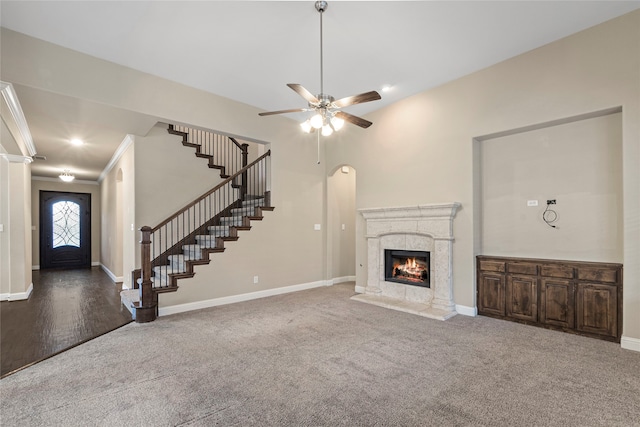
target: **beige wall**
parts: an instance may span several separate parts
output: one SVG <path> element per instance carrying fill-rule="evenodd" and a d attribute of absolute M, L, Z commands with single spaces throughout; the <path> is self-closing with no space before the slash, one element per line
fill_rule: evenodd
<path fill-rule="evenodd" d="M 323 212 L 324 182 L 325 171 L 323 165 L 316 165 L 314 140 L 303 141 L 297 140 L 292 135 L 272 144 L 272 204 L 276 209 L 272 212 L 265 212 L 263 221 L 252 221 L 251 231 L 241 231 L 239 241 L 225 243 L 225 253 L 211 255 L 211 264 L 197 267 L 197 275 L 192 279 L 181 281 L 179 292 L 162 295 L 160 302 L 161 307 L 209 299 L 225 297 L 293 285 L 311 284 L 325 280 L 323 242 L 323 231 L 314 231 L 314 224 L 321 223 L 324 231 Z M 253 284 L 253 276 L 258 276 L 259 283 Z M 295 126 L 289 126 L 288 130 L 296 132 Z"/>
<path fill-rule="evenodd" d="M 134 269 L 134 247 L 136 243 L 137 233 L 135 229 L 135 179 L 134 148 L 131 142 L 117 162 L 105 176 L 100 184 L 102 205 L 101 218 L 101 263 L 118 281 L 122 281 L 124 286 L 128 288 L 131 286 L 130 272 Z"/>
<path fill-rule="evenodd" d="M 0 157 L 0 222 L 3 226 L 3 230 L 0 234 L 0 292 L 2 300 L 26 299 L 32 283 L 31 260 L 31 224 L 30 215 L 31 201 L 29 196 L 30 192 L 30 165 L 22 162 L 10 162 L 4 157 Z"/>
<path fill-rule="evenodd" d="M 622 115 L 618 113 L 487 140 L 480 142 L 481 202 L 481 253 L 485 255 L 513 256 L 607 262 L 623 262 L 622 195 Z M 549 207 L 558 214 L 554 229 L 545 224 L 542 217 L 548 199 L 555 199 L 558 203 Z M 527 200 L 538 200 L 538 207 L 527 207 Z"/>
<path fill-rule="evenodd" d="M 99 265 L 100 261 L 101 237 L 101 229 L 100 225 L 101 217 L 101 202 L 100 187 L 97 185 L 71 182 L 69 183 L 40 180 L 36 177 L 31 182 L 30 200 L 31 206 L 31 222 L 35 229 L 31 234 L 32 260 L 34 268 L 39 268 L 40 262 L 40 191 L 53 191 L 66 192 L 87 193 L 91 194 L 91 261 L 92 265 Z"/>
<path fill-rule="evenodd" d="M 26 299 L 30 294 L 32 287 L 31 256 L 31 205 L 30 192 L 31 170 L 25 147 L 15 136 L 18 129 L 11 115 L 7 113 L 4 102 L 0 124 L 1 139 L 0 150 L 0 223 L 4 227 L 0 234 L 0 299 L 9 300 Z"/>
<path fill-rule="evenodd" d="M 6 294 L 10 293 L 11 268 L 9 229 L 10 224 L 9 207 L 9 161 L 4 157 L 0 155 L 0 224 L 2 224 L 3 230 L 0 234 L 0 294 Z M 0 144 L 0 154 L 6 154 L 6 153 Z"/>
<path fill-rule="evenodd" d="M 355 261 L 355 230 L 356 208 L 355 194 L 356 186 L 356 170 L 346 165 L 340 167 L 328 177 L 327 190 L 327 222 L 328 254 L 328 277 L 332 279 L 339 278 L 347 278 L 355 275 L 356 268 Z M 346 168 L 347 173 L 342 172 L 342 167 Z"/>
<path fill-rule="evenodd" d="M 454 219 L 454 297 L 456 304 L 475 308 L 475 262 L 477 229 L 480 225 L 474 207 L 474 138 L 616 107 L 622 105 L 622 156 L 624 249 L 623 256 L 625 273 L 623 335 L 628 338 L 640 340 L 640 181 L 640 106 L 640 11 L 629 14 L 529 52 L 439 87 L 403 100 L 367 116 L 375 124 L 365 131 L 352 127 L 338 133 L 328 148 L 327 168 L 347 162 L 358 170 L 357 207 L 403 206 L 454 201 L 462 202 L 462 207 Z M 356 257 L 358 285 L 366 285 L 366 245 L 362 217 L 358 216 Z"/>
<path fill-rule="evenodd" d="M 167 125 L 159 124 L 152 128 L 146 136 L 136 136 L 134 144 L 135 156 L 136 230 L 145 225 L 153 227 L 199 196 L 208 191 L 222 181 L 219 170 L 209 168 L 207 159 L 195 157 L 195 148 L 186 147 L 181 144 L 181 137 L 167 133 Z"/>

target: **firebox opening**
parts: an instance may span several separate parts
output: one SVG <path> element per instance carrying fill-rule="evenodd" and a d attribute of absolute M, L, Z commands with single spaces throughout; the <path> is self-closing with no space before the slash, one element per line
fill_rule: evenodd
<path fill-rule="evenodd" d="M 418 251 L 395 250 L 385 249 L 385 281 L 395 282 L 405 284 L 430 288 L 430 252 Z"/>

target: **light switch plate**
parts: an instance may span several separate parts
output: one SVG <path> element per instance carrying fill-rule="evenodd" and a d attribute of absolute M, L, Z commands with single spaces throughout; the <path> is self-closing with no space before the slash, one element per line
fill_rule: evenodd
<path fill-rule="evenodd" d="M 527 206 L 529 207 L 533 207 L 538 206 L 538 200 L 528 200 L 527 202 Z"/>
<path fill-rule="evenodd" d="M 321 230 L 321 224 L 314 224 L 314 230 L 319 231 L 317 230 Z"/>

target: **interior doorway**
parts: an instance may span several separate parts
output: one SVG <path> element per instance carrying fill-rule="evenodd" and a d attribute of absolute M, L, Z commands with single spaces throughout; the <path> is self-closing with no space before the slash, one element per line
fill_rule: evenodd
<path fill-rule="evenodd" d="M 338 166 L 328 177 L 327 195 L 327 277 L 335 283 L 355 280 L 356 268 L 356 259 L 355 255 L 356 249 L 355 231 L 356 223 L 356 171 L 353 167 L 346 165 Z"/>
<path fill-rule="evenodd" d="M 67 268 L 82 268 L 91 266 L 91 194 L 85 193 L 57 192 L 51 191 L 40 191 L 40 269 Z"/>

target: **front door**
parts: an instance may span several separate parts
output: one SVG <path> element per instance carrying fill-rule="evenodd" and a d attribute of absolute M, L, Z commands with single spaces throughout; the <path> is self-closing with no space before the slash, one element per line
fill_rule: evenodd
<path fill-rule="evenodd" d="M 59 268 L 75 268 L 90 267 L 91 263 L 90 209 L 91 195 L 86 193 L 79 193 L 40 191 L 40 269 Z"/>

